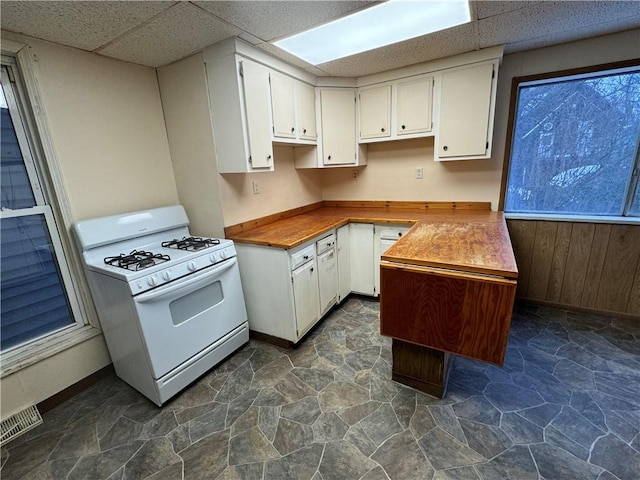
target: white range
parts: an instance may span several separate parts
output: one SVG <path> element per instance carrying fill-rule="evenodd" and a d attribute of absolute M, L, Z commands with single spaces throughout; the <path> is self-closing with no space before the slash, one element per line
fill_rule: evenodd
<path fill-rule="evenodd" d="M 182 206 L 172 206 L 76 222 L 72 227 L 82 252 L 88 280 L 116 374 L 159 406 L 191 383 L 248 341 L 249 328 L 234 244 L 231 240 L 195 237 L 189 233 L 187 216 Z"/>

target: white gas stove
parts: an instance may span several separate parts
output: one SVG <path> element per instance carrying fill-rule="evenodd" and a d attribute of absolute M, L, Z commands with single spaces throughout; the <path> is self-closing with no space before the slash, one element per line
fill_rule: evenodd
<path fill-rule="evenodd" d="M 118 375 L 159 405 L 175 394 L 239 347 L 248 341 L 248 324 L 234 244 L 229 240 L 191 236 L 188 227 L 188 219 L 182 206 L 168 207 L 82 221 L 72 227 L 82 251 L 89 282 L 111 356 Z"/>

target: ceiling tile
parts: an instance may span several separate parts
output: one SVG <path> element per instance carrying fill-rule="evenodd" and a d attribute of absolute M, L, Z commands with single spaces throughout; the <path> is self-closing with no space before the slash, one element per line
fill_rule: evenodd
<path fill-rule="evenodd" d="M 638 19 L 634 17 L 628 17 L 621 19 L 617 19 L 595 25 L 570 30 L 544 37 L 539 37 L 509 44 L 505 48 L 505 54 L 506 54 L 539 48 L 557 44 L 569 42 L 612 33 L 622 31 L 626 29 L 630 30 L 638 27 Z M 640 35 L 637 42 L 639 55 L 640 53 Z"/>
<path fill-rule="evenodd" d="M 216 18 L 197 7 L 187 2 L 177 4 L 141 27 L 119 38 L 98 52 L 103 55 L 148 66 L 157 67 L 168 64 L 188 56 L 206 47 L 231 36 L 240 35 L 240 30 Z"/>
<path fill-rule="evenodd" d="M 342 16 L 352 11 L 359 9 L 376 2 L 368 1 L 247 1 L 195 1 L 193 3 L 265 41 L 270 41 L 288 35 Z"/>
<path fill-rule="evenodd" d="M 476 6 L 477 16 L 478 19 L 486 18 L 506 13 L 507 12 L 527 7 L 539 2 L 540 0 L 535 1 L 487 0 L 483 0 L 474 2 Z"/>
<path fill-rule="evenodd" d="M 478 28 L 480 48 L 501 44 L 509 44 L 532 41 L 536 39 L 551 38 L 573 30 L 585 29 L 608 23 L 617 23 L 616 19 L 621 19 L 631 17 L 636 19 L 636 25 L 640 25 L 640 13 L 637 2 L 633 1 L 561 1 L 557 2 L 543 2 L 534 4 L 528 7 L 478 21 Z"/>
<path fill-rule="evenodd" d="M 86 50 L 92 51 L 104 45 L 113 39 L 155 16 L 175 3 L 171 1 L 146 2 L 94 1 L 49 1 L 43 2 L 9 1 L 2 0 L 1 9 L 1 25 L 2 29 Z"/>
<path fill-rule="evenodd" d="M 477 49 L 477 42 L 474 23 L 463 25 L 377 49 L 319 65 L 320 69 L 331 75 L 340 76 L 355 77 L 367 75 L 414 64 L 428 61 L 470 51 Z"/>

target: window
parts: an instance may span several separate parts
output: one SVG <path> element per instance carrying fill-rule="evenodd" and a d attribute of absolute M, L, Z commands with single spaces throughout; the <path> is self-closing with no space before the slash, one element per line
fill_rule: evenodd
<path fill-rule="evenodd" d="M 44 338 L 64 338 L 65 333 L 82 330 L 85 324 L 57 229 L 51 204 L 43 187 L 38 146 L 25 104 L 25 98 L 18 83 L 16 65 L 3 57 L 0 85 L 1 142 L 0 173 L 1 186 L 0 211 L 0 351 L 2 355 L 2 375 L 10 373 L 13 363 L 26 364 L 28 355 L 36 351 L 38 358 L 44 358 L 40 350 L 32 348 L 36 343 L 42 347 Z"/>
<path fill-rule="evenodd" d="M 593 73 L 525 81 L 517 80 L 517 102 L 515 107 L 505 199 L 505 212 L 549 215 L 608 216 L 640 216 L 640 196 L 638 190 L 640 123 L 640 68 L 636 66 Z"/>

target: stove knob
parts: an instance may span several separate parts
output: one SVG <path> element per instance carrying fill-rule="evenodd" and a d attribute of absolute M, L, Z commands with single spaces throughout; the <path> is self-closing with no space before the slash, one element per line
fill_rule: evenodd
<path fill-rule="evenodd" d="M 163 276 L 164 280 L 169 281 L 171 278 L 171 273 L 169 271 L 165 271 L 167 272 L 164 272 L 162 276 Z"/>
<path fill-rule="evenodd" d="M 216 258 L 215 254 L 211 254 L 209 257 L 210 262 L 212 263 L 216 263 Z"/>
<path fill-rule="evenodd" d="M 148 285 L 153 287 L 157 285 L 157 281 L 156 281 L 155 277 L 149 277 L 147 283 L 148 281 Z"/>
<path fill-rule="evenodd" d="M 192 271 L 192 272 L 196 270 L 196 264 L 193 262 L 189 262 L 187 265 L 188 270 Z"/>
<path fill-rule="evenodd" d="M 225 259 L 227 258 L 227 252 L 224 250 L 223 249 L 220 253 L 220 258 L 224 260 Z"/>

